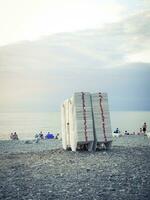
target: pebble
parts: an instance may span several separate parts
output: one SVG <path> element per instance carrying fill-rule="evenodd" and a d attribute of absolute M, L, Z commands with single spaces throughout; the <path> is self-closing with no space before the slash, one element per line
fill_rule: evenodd
<path fill-rule="evenodd" d="M 118 190 L 121 192 L 125 192 L 127 190 L 123 189 Z"/>
<path fill-rule="evenodd" d="M 150 180 L 148 175 L 150 166 L 148 160 L 150 160 L 150 150 L 149 146 L 132 148 L 133 143 L 135 147 L 134 139 L 128 147 L 126 147 L 126 138 L 120 138 L 116 140 L 116 146 L 114 146 L 111 152 L 112 156 L 108 158 L 109 155 L 101 151 L 95 152 L 93 156 L 86 152 L 77 153 L 75 158 L 75 154 L 69 151 L 65 151 L 61 149 L 55 150 L 49 150 L 55 146 L 50 143 L 46 143 L 47 147 L 44 147 L 44 142 L 33 147 L 35 152 L 33 153 L 30 148 L 33 145 L 24 144 L 26 149 L 28 153 L 21 154 L 15 151 L 20 151 L 21 145 L 17 144 L 13 147 L 11 146 L 11 150 L 13 154 L 3 154 L 3 147 L 0 156 L 0 186 L 0 198 L 13 200 L 17 198 L 17 188 L 19 188 L 20 198 L 30 200 L 40 199 L 44 200 L 51 199 L 57 200 L 64 199 L 68 200 L 85 199 L 89 200 L 94 199 L 102 199 L 121 200 L 132 199 L 136 200 L 141 199 L 150 199 L 149 197 Z M 122 146 L 120 144 L 120 140 L 123 141 Z M 137 153 L 141 151 L 141 156 Z M 39 167 L 32 167 L 37 165 Z M 77 162 L 75 161 L 77 156 Z M 75 162 L 76 164 L 71 164 Z"/>

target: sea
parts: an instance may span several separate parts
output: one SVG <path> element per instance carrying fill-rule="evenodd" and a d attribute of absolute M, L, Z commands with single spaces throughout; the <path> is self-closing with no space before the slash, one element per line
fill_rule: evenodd
<path fill-rule="evenodd" d="M 34 112 L 35 113 L 27 112 L 29 113 L 21 112 L 23 113 L 18 112 L 20 113 L 0 113 L 0 140 L 8 140 L 11 132 L 17 132 L 19 139 L 24 140 L 34 139 L 35 134 L 40 132 L 41 131 L 45 134 L 48 132 L 53 133 L 55 136 L 57 133 L 61 134 L 61 117 L 60 112 L 38 112 L 40 113 Z M 124 112 L 124 111 L 114 111 L 110 112 L 111 117 L 111 121 L 112 131 L 113 131 L 117 128 L 119 128 L 122 133 L 126 130 L 131 133 L 135 132 L 137 133 L 142 126 L 144 122 L 146 122 L 148 126 L 148 131 L 150 131 L 150 112 L 145 112 L 133 111 L 135 112 L 128 111 Z"/>

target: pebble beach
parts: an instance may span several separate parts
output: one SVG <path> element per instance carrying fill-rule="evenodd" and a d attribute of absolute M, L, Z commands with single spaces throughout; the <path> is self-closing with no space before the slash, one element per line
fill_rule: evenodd
<path fill-rule="evenodd" d="M 114 200 L 119 199 L 146 200 L 150 199 L 150 140 L 145 136 L 135 136 L 127 136 L 114 138 L 113 142 L 112 149 L 108 151 L 103 150 L 95 152 L 77 151 L 79 152 L 66 151 L 62 149 L 62 145 L 60 140 L 46 140 L 36 143 L 33 141 L 0 141 L 0 199 L 13 200 L 31 200 L 66 199 L 70 200 L 83 199 L 95 200 L 102 199 L 109 199 Z"/>

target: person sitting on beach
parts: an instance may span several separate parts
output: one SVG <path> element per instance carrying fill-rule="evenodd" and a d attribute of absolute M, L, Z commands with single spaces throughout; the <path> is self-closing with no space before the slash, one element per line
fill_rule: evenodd
<path fill-rule="evenodd" d="M 40 137 L 40 139 L 44 139 L 44 134 L 43 136 L 42 130 L 39 135 Z"/>
<path fill-rule="evenodd" d="M 58 132 L 55 138 L 56 139 L 60 138 L 59 137 L 59 133 Z"/>
<path fill-rule="evenodd" d="M 143 125 L 143 130 L 144 136 L 147 130 L 147 126 L 146 121 Z"/>
<path fill-rule="evenodd" d="M 120 133 L 119 128 L 115 128 L 117 129 L 113 132 L 116 133 Z"/>
<path fill-rule="evenodd" d="M 12 132 L 10 135 L 10 138 L 12 141 L 14 136 Z"/>
<path fill-rule="evenodd" d="M 19 140 L 18 136 L 16 132 L 14 132 L 13 137 L 14 140 Z"/>
<path fill-rule="evenodd" d="M 138 135 L 142 135 L 143 133 L 143 131 L 141 127 L 139 131 L 137 134 Z"/>
<path fill-rule="evenodd" d="M 129 135 L 129 132 L 126 130 L 124 134 L 127 135 Z"/>

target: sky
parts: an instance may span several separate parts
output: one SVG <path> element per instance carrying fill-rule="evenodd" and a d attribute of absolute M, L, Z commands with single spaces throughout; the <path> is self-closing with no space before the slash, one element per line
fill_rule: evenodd
<path fill-rule="evenodd" d="M 108 92 L 110 108 L 112 110 L 150 110 L 150 85 L 150 55 L 150 5 L 149 0 L 69 0 L 12 0 L 0 0 L 0 89 L 1 93 L 0 104 L 0 112 L 59 111 L 61 103 L 75 92 L 82 91 L 96 92 L 103 91 Z"/>
<path fill-rule="evenodd" d="M 21 40 L 31 40 L 39 38 L 40 36 L 47 35 L 54 33 L 63 32 L 82 30 L 94 28 L 99 28 L 108 23 L 117 22 L 131 14 L 135 13 L 142 10 L 144 0 L 131 0 L 133 1 L 125 0 L 12 0 L 0 0 L 0 24 L 1 30 L 0 45 L 3 45 L 15 42 Z"/>

